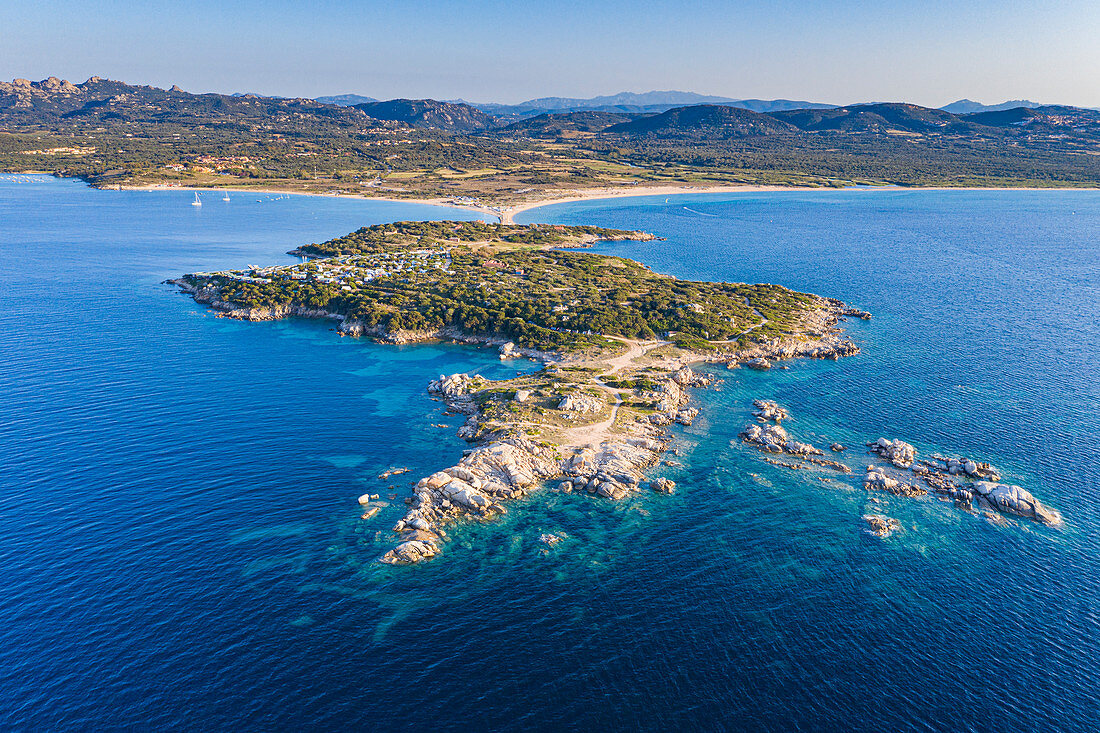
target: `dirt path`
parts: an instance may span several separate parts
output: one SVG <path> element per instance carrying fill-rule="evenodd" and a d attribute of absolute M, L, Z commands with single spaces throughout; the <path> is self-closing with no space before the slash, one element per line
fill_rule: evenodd
<path fill-rule="evenodd" d="M 758 310 L 754 309 L 753 313 L 761 318 L 761 322 L 751 326 L 738 334 L 737 338 L 724 340 L 714 341 L 712 343 L 728 344 L 733 343 L 737 343 L 740 338 L 741 337 L 763 326 L 768 323 L 768 319 L 761 313 Z"/>
<path fill-rule="evenodd" d="M 615 401 L 610 417 L 606 420 L 596 423 L 569 428 L 564 431 L 566 439 L 565 445 L 573 447 L 585 447 L 596 446 L 606 441 L 615 422 L 622 402 L 619 391 L 608 386 L 599 376 L 593 380 L 603 389 L 613 396 Z M 591 363 L 608 364 L 610 368 L 606 370 L 605 375 L 615 374 L 627 367 L 650 350 L 669 343 L 665 341 L 639 341 L 619 338 L 617 340 L 627 345 L 627 351 L 620 355 L 609 360 Z"/>

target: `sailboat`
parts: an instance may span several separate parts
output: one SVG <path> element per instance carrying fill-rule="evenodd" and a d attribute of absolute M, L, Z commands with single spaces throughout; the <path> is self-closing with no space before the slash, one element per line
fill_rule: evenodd
<path fill-rule="evenodd" d="M 191 203 L 192 206 L 201 206 L 202 204 L 198 193 L 196 192 L 194 196 L 194 199 Z"/>
<path fill-rule="evenodd" d="M 228 192 L 225 192 L 222 199 L 224 201 L 229 203 L 230 199 Z"/>

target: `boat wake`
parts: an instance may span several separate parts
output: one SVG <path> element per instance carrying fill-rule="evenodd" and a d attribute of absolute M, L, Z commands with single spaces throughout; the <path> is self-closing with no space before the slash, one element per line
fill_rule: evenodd
<path fill-rule="evenodd" d="M 684 205 L 683 209 L 690 212 L 703 216 L 714 217 L 718 217 L 718 215 L 703 212 L 692 209 Z"/>

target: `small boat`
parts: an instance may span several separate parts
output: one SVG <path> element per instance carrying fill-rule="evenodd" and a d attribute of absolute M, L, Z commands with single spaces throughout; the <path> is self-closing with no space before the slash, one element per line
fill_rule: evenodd
<path fill-rule="evenodd" d="M 222 199 L 224 201 L 229 203 L 230 199 L 228 192 L 225 192 Z"/>
<path fill-rule="evenodd" d="M 202 204 L 198 193 L 196 192 L 194 196 L 194 200 L 191 203 L 192 206 L 201 206 Z"/>

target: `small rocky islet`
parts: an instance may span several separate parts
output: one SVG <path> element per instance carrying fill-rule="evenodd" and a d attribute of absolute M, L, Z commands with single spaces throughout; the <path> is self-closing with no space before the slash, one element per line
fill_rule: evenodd
<path fill-rule="evenodd" d="M 883 491 L 899 497 L 916 498 L 933 493 L 954 503 L 957 508 L 974 513 L 981 513 L 1000 524 L 1004 513 L 1033 520 L 1049 526 L 1059 526 L 1064 522 L 1057 511 L 1042 504 L 1028 491 L 1017 485 L 1001 483 L 1000 472 L 990 464 L 964 457 L 950 457 L 935 453 L 920 460 L 913 445 L 896 439 L 879 438 L 866 444 L 869 455 L 879 458 L 880 462 L 867 465 L 862 487 L 869 491 Z M 852 473 L 847 464 L 819 459 L 825 452 L 810 444 L 793 440 L 779 423 L 791 417 L 789 411 L 771 400 L 755 399 L 752 412 L 758 422 L 748 425 L 740 434 L 741 440 L 769 454 L 780 454 L 802 461 L 830 467 L 845 473 Z M 892 518 L 870 515 L 865 517 L 872 534 L 884 538 L 901 527 Z M 765 458 L 769 462 L 791 468 L 806 468 L 802 465 Z M 844 447 L 836 443 L 830 447 L 836 452 L 845 451 Z"/>

